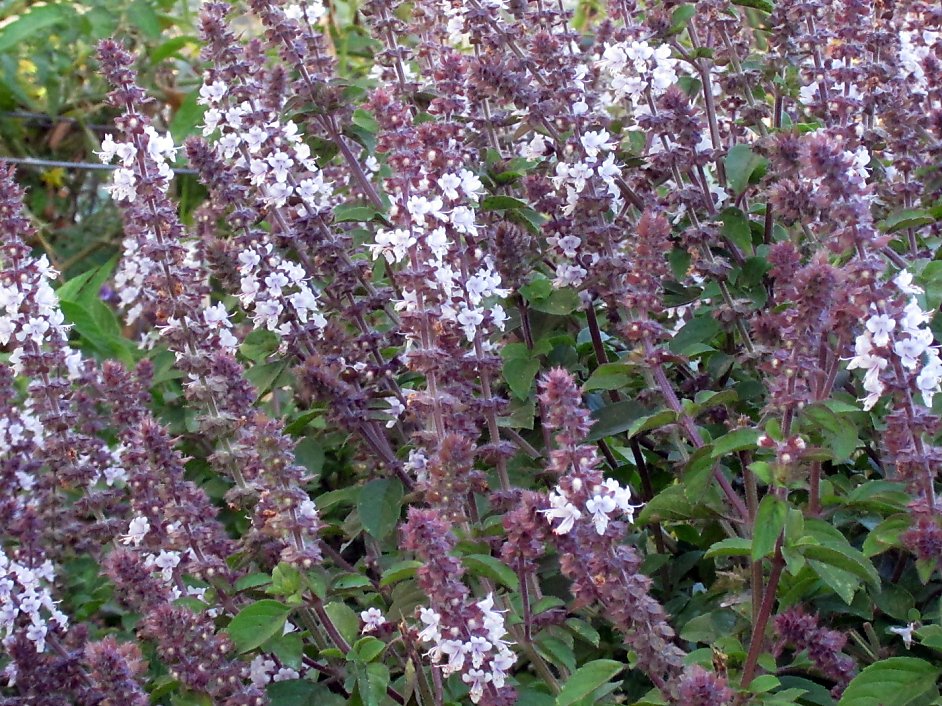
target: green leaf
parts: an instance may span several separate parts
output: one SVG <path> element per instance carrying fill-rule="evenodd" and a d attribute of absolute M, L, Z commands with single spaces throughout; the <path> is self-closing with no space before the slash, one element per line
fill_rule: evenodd
<path fill-rule="evenodd" d="M 366 663 L 371 662 L 383 652 L 386 647 L 384 642 L 372 636 L 364 636 L 355 643 L 352 648 L 348 659 Z"/>
<path fill-rule="evenodd" d="M 772 553 L 776 543 L 784 528 L 789 506 L 775 495 L 767 494 L 760 502 L 755 521 L 751 555 L 753 561 L 758 561 Z"/>
<path fill-rule="evenodd" d="M 563 316 L 569 314 L 578 309 L 581 305 L 581 301 L 578 294 L 574 289 L 568 288 L 555 289 L 546 297 L 529 301 L 530 305 L 534 310 L 550 314 Z"/>
<path fill-rule="evenodd" d="M 627 431 L 628 438 L 631 438 L 645 431 L 660 428 L 668 424 L 674 423 L 677 419 L 677 415 L 674 411 L 665 409 L 649 415 L 646 415 L 635 420 L 631 425 Z"/>
<path fill-rule="evenodd" d="M 858 445 L 858 430 L 851 420 L 845 415 L 839 415 L 826 406 L 819 404 L 809 406 L 802 410 L 801 419 L 803 429 L 820 431 L 828 448 L 832 451 L 834 460 L 838 462 L 848 461 Z"/>
<path fill-rule="evenodd" d="M 487 211 L 513 209 L 524 209 L 529 207 L 525 202 L 509 196 L 501 195 L 490 195 L 483 198 L 481 202 L 481 209 Z"/>
<path fill-rule="evenodd" d="M 345 706 L 346 702 L 340 695 L 330 692 L 323 684 L 315 683 L 305 679 L 296 679 L 270 683 L 266 687 L 266 691 L 269 698 L 269 703 L 279 706 Z"/>
<path fill-rule="evenodd" d="M 822 581 L 836 593 L 848 605 L 852 605 L 854 594 L 862 585 L 857 577 L 849 572 L 819 561 L 808 560 L 807 564 Z"/>
<path fill-rule="evenodd" d="M 462 562 L 467 569 L 473 574 L 480 575 L 502 584 L 511 590 L 515 590 L 520 586 L 516 573 L 501 561 L 489 555 L 481 554 L 471 554 L 463 557 Z"/>
<path fill-rule="evenodd" d="M 603 363 L 598 366 L 583 385 L 583 391 L 604 390 L 615 390 L 624 386 L 631 380 L 631 376 L 630 372 L 632 367 L 621 362 Z"/>
<path fill-rule="evenodd" d="M 389 478 L 382 478 L 371 481 L 361 489 L 357 503 L 357 509 L 364 529 L 376 539 L 383 539 L 394 529 L 400 518 L 403 495 L 403 487 L 399 479 Z"/>
<path fill-rule="evenodd" d="M 714 338 L 720 332 L 720 324 L 711 316 L 697 316 L 686 323 L 670 341 L 668 345 L 671 351 L 685 355 L 692 355 L 702 350 L 702 344 Z"/>
<path fill-rule="evenodd" d="M 772 13 L 774 10 L 774 3 L 770 0 L 732 0 L 732 4 L 744 7 L 757 9 L 767 13 Z"/>
<path fill-rule="evenodd" d="M 404 560 L 396 563 L 385 570 L 382 575 L 380 581 L 380 586 L 384 587 L 393 584 L 411 577 L 415 575 L 417 569 L 422 566 L 422 562 L 414 560 Z"/>
<path fill-rule="evenodd" d="M 375 209 L 369 206 L 358 205 L 354 204 L 340 204 L 334 208 L 334 222 L 367 222 L 371 221 L 379 215 Z"/>
<path fill-rule="evenodd" d="M 819 561 L 833 566 L 851 574 L 875 587 L 879 587 L 879 576 L 872 564 L 863 554 L 848 544 L 843 546 L 836 544 L 804 544 L 800 543 L 795 546 L 807 559 Z"/>
<path fill-rule="evenodd" d="M 908 530 L 911 524 L 911 517 L 906 514 L 890 516 L 872 529 L 864 541 L 862 547 L 862 553 L 868 557 L 875 556 L 900 545 L 899 536 Z"/>
<path fill-rule="evenodd" d="M 934 260 L 926 264 L 926 265 L 915 279 L 917 283 L 924 288 L 927 305 L 927 308 L 931 310 L 937 309 L 942 303 L 942 261 L 938 260 Z"/>
<path fill-rule="evenodd" d="M 128 17 L 133 25 L 139 29 L 145 36 L 151 39 L 158 39 L 161 35 L 161 26 L 159 17 L 147 0 L 136 0 L 128 7 Z"/>
<path fill-rule="evenodd" d="M 708 558 L 728 556 L 750 556 L 752 552 L 752 540 L 745 538 L 734 537 L 736 538 L 727 538 L 711 545 L 704 555 L 704 558 Z"/>
<path fill-rule="evenodd" d="M 677 34 L 683 31 L 689 22 L 696 14 L 696 9 L 694 5 L 688 4 L 684 4 L 677 7 L 673 12 L 671 16 L 671 22 L 669 30 L 669 35 Z"/>
<path fill-rule="evenodd" d="M 726 170 L 728 184 L 735 194 L 742 194 L 748 186 L 751 178 L 757 171 L 764 172 L 765 158 L 755 153 L 748 144 L 737 144 L 730 149 L 724 161 Z"/>
<path fill-rule="evenodd" d="M 64 4 L 49 4 L 31 8 L 29 11 L 0 29 L 0 52 L 5 52 L 29 39 L 41 36 L 49 28 L 74 16 L 74 9 L 68 3 Z"/>
<path fill-rule="evenodd" d="M 227 630 L 238 652 L 243 653 L 256 648 L 273 636 L 281 633 L 291 609 L 280 602 L 266 599 L 258 601 L 241 610 L 229 623 Z"/>
<path fill-rule="evenodd" d="M 520 400 L 526 400 L 529 396 L 533 382 L 540 368 L 539 360 L 527 358 L 511 358 L 504 363 L 502 373 L 505 380 L 516 398 Z"/>
<path fill-rule="evenodd" d="M 352 645 L 359 634 L 360 628 L 360 621 L 357 613 L 344 603 L 340 601 L 335 601 L 325 605 L 324 609 L 346 642 Z"/>
<path fill-rule="evenodd" d="M 364 706 L 380 706 L 384 701 L 389 680 L 389 670 L 383 663 L 363 664 L 355 663 L 353 670 L 356 676 L 357 691 Z"/>
<path fill-rule="evenodd" d="M 621 433 L 628 430 L 636 420 L 646 414 L 647 410 L 634 400 L 624 400 L 595 410 L 592 415 L 596 420 L 586 441 L 596 441 L 602 438 Z"/>
<path fill-rule="evenodd" d="M 887 233 L 893 233 L 904 229 L 913 228 L 917 228 L 934 223 L 936 219 L 929 211 L 922 209 L 904 209 L 891 214 L 883 221 L 878 224 L 879 228 Z"/>
<path fill-rule="evenodd" d="M 276 351 L 280 343 L 279 337 L 273 332 L 266 329 L 257 329 L 250 332 L 245 338 L 238 351 L 244 356 L 250 360 L 257 363 L 267 359 L 269 355 Z"/>
<path fill-rule="evenodd" d="M 919 698 L 934 687 L 940 673 L 940 668 L 920 659 L 909 657 L 891 657 L 870 665 L 854 677 L 844 692 L 837 706 L 906 706 Z"/>
<path fill-rule="evenodd" d="M 155 64 L 173 56 L 176 56 L 182 48 L 190 44 L 199 45 L 199 39 L 194 36 L 178 36 L 170 39 L 163 43 L 152 51 L 149 56 L 150 62 Z"/>
<path fill-rule="evenodd" d="M 556 698 L 556 706 L 569 706 L 582 700 L 624 670 L 627 664 L 612 660 L 603 659 L 590 662 L 576 670 L 562 688 Z"/>
<path fill-rule="evenodd" d="M 748 450 L 755 449 L 757 445 L 757 441 L 760 435 L 759 430 L 752 428 L 739 428 L 715 440 L 712 444 L 711 458 L 717 459 L 730 453 L 742 450 Z"/>
<path fill-rule="evenodd" d="M 729 207 L 723 210 L 720 215 L 723 225 L 721 229 L 721 233 L 742 250 L 747 253 L 751 253 L 753 250 L 752 236 L 748 218 L 741 209 Z"/>
<path fill-rule="evenodd" d="M 294 453 L 296 461 L 306 469 L 311 474 L 315 476 L 319 475 L 323 467 L 325 456 L 323 446 L 311 438 L 305 436 L 295 447 Z"/>

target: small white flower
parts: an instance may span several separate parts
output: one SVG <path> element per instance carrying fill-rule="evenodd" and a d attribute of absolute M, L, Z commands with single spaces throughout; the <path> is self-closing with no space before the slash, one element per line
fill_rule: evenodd
<path fill-rule="evenodd" d="M 866 326 L 867 330 L 870 331 L 873 337 L 873 343 L 878 346 L 884 346 L 888 343 L 890 334 L 895 328 L 897 322 L 886 314 L 881 314 L 872 317 L 867 321 Z"/>
<path fill-rule="evenodd" d="M 387 622 L 381 611 L 374 607 L 372 607 L 360 613 L 360 617 L 363 624 L 362 632 L 366 633 L 374 631 Z"/>
<path fill-rule="evenodd" d="M 221 81 L 217 80 L 210 84 L 205 84 L 200 88 L 199 95 L 199 102 L 204 105 L 215 104 L 220 102 L 227 92 L 227 86 Z"/>
<path fill-rule="evenodd" d="M 271 679 L 271 673 L 275 671 L 276 667 L 276 663 L 272 660 L 267 658 L 262 655 L 258 655 L 251 661 L 249 669 L 249 676 L 254 686 L 261 688 L 268 684 Z"/>
<path fill-rule="evenodd" d="M 889 628 L 890 632 L 902 637 L 905 648 L 908 650 L 910 649 L 913 641 L 913 635 L 915 628 L 915 623 L 910 622 L 907 626 L 894 626 Z"/>
<path fill-rule="evenodd" d="M 559 492 L 554 492 L 549 497 L 551 506 L 549 510 L 540 510 L 551 524 L 556 518 L 563 521 L 553 529 L 554 534 L 563 535 L 571 531 L 576 521 L 582 517 L 581 511 L 573 504 L 569 502 L 565 495 Z"/>
<path fill-rule="evenodd" d="M 913 284 L 914 277 L 908 270 L 901 270 L 896 276 L 893 281 L 903 294 L 913 295 L 918 294 L 923 292 L 923 288 Z"/>
<path fill-rule="evenodd" d="M 466 683 L 470 685 L 470 691 L 469 695 L 472 702 L 476 704 L 479 702 L 483 695 L 486 684 L 492 681 L 492 675 L 479 669 L 472 669 L 462 675 L 462 680 Z"/>
<path fill-rule="evenodd" d="M 586 510 L 593 515 L 593 520 L 597 533 L 600 535 L 604 534 L 610 519 L 608 515 L 615 510 L 616 506 L 615 499 L 608 495 L 596 494 L 586 502 Z"/>
<path fill-rule="evenodd" d="M 437 642 L 440 638 L 440 626 L 441 616 L 434 610 L 424 607 L 420 607 L 420 619 L 425 626 L 422 631 L 419 632 L 418 639 L 424 642 Z"/>
<path fill-rule="evenodd" d="M 138 516 L 131 520 L 127 534 L 123 535 L 120 540 L 124 545 L 132 544 L 138 547 L 150 529 L 150 525 L 148 519 L 143 516 Z"/>
<path fill-rule="evenodd" d="M 461 186 L 461 178 L 455 174 L 447 173 L 438 179 L 438 184 L 441 189 L 444 196 L 449 199 L 456 200 L 459 198 L 459 194 L 458 190 Z"/>
<path fill-rule="evenodd" d="M 601 150 L 610 151 L 613 145 L 609 141 L 611 135 L 604 129 L 597 131 L 589 131 L 583 134 L 580 141 L 588 156 L 594 160 Z"/>

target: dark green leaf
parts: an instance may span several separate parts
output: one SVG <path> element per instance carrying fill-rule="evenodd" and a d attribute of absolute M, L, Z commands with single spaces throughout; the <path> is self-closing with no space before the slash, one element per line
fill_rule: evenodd
<path fill-rule="evenodd" d="M 399 520 L 403 496 L 403 487 L 401 482 L 394 478 L 382 478 L 371 481 L 363 487 L 360 492 L 357 504 L 357 509 L 364 529 L 376 539 L 383 539 L 394 529 Z"/>
<path fill-rule="evenodd" d="M 515 397 L 520 400 L 524 400 L 528 398 L 534 380 L 540 368 L 539 360 L 514 358 L 505 362 L 503 366 L 503 376 Z"/>
<path fill-rule="evenodd" d="M 515 591 L 520 586 L 516 573 L 501 561 L 489 555 L 479 554 L 471 554 L 462 557 L 462 563 L 471 573 L 482 576 L 498 582 Z"/>
<path fill-rule="evenodd" d="M 913 702 L 934 687 L 940 672 L 940 668 L 921 659 L 909 657 L 891 657 L 870 665 L 853 678 L 842 695 L 839 706 L 905 706 Z"/>
<path fill-rule="evenodd" d="M 594 692 L 598 688 L 618 675 L 628 665 L 614 660 L 601 659 L 590 662 L 577 669 L 563 686 L 556 698 L 556 706 L 569 706 L 577 703 Z"/>
<path fill-rule="evenodd" d="M 760 503 L 756 516 L 751 555 L 754 562 L 770 555 L 773 551 L 776 543 L 784 528 L 788 510 L 787 504 L 776 496 L 769 494 L 764 497 Z"/>
<path fill-rule="evenodd" d="M 255 602 L 240 611 L 229 624 L 227 630 L 237 650 L 241 653 L 247 652 L 259 646 L 274 635 L 281 633 L 291 609 L 280 602 L 266 599 Z"/>
<path fill-rule="evenodd" d="M 766 164 L 766 159 L 755 153 L 748 144 L 737 144 L 730 149 L 725 159 L 725 163 L 728 185 L 736 195 L 743 193 L 749 184 L 751 176 Z"/>

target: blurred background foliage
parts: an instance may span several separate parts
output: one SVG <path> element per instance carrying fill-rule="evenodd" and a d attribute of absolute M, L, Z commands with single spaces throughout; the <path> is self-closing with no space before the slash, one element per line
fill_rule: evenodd
<path fill-rule="evenodd" d="M 158 130 L 169 130 L 178 143 L 196 131 L 203 113 L 196 100 L 201 75 L 198 30 L 200 0 L 95 0 L 48 2 L 25 0 L 0 0 L 0 158 L 17 162 L 20 181 L 27 190 L 28 205 L 39 232 L 37 247 L 43 249 L 66 280 L 109 260 L 120 248 L 121 226 L 116 209 L 102 189 L 110 173 L 101 167 L 95 154 L 105 133 L 112 132 L 113 111 L 104 103 L 107 88 L 95 65 L 95 47 L 100 40 L 114 35 L 139 56 L 140 80 L 152 98 L 149 108 Z M 370 39 L 357 18 L 358 0 L 330 0 L 325 24 L 338 58 L 340 73 L 359 73 L 369 56 Z M 180 175 L 175 184 L 183 218 L 188 221 L 203 197 L 203 189 L 180 158 Z M 256 36 L 255 28 L 245 25 L 246 34 Z"/>

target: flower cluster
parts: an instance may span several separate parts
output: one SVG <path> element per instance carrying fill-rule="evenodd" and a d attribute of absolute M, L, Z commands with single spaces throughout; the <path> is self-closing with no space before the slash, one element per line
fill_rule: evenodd
<path fill-rule="evenodd" d="M 599 536 L 604 534 L 610 522 L 610 516 L 616 513 L 625 518 L 629 523 L 633 521 L 633 514 L 636 506 L 631 504 L 631 492 L 627 487 L 623 487 L 614 479 L 606 479 L 603 484 L 584 489 L 581 479 L 577 477 L 572 480 L 570 495 L 558 485 L 549 495 L 550 509 L 543 511 L 548 521 L 561 520 L 553 529 L 554 534 L 565 534 L 571 531 L 575 523 L 583 517 L 583 511 L 578 508 L 584 506 L 585 513 L 589 516 Z"/>
<path fill-rule="evenodd" d="M 601 55 L 596 64 L 606 78 L 611 92 L 610 104 L 617 104 L 627 98 L 635 110 L 640 109 L 643 113 L 651 100 L 658 97 L 677 81 L 677 60 L 672 58 L 670 45 L 664 44 L 653 46 L 647 41 L 633 40 L 607 44 L 603 47 Z"/>
<path fill-rule="evenodd" d="M 506 639 L 507 632 L 501 611 L 495 611 L 493 594 L 475 604 L 480 612 L 480 623 L 483 627 L 483 635 L 472 635 L 466 639 L 458 628 L 442 626 L 442 616 L 431 608 L 421 607 L 418 611 L 423 628 L 418 632 L 418 638 L 430 647 L 428 655 L 433 664 L 440 666 L 444 677 L 460 672 L 462 680 L 469 686 L 471 701 L 476 704 L 481 701 L 486 687 L 490 685 L 497 689 L 504 688 L 508 673 L 517 660 Z"/>
<path fill-rule="evenodd" d="M 894 283 L 901 293 L 910 297 L 897 318 L 887 313 L 874 313 L 865 321 L 865 329 L 855 340 L 855 355 L 848 364 L 848 368 L 865 370 L 863 386 L 868 395 L 862 400 L 864 409 L 871 409 L 886 391 L 885 374 L 893 372 L 887 369 L 893 355 L 905 370 L 915 375 L 915 384 L 927 406 L 931 406 L 933 397 L 942 389 L 942 360 L 937 346 L 933 346 L 934 337 L 928 326 L 932 314 L 923 310 L 913 295 L 921 293 L 922 289 L 912 284 L 913 276 L 905 270 L 895 277 Z"/>
<path fill-rule="evenodd" d="M 48 560 L 37 566 L 23 565 L 0 550 L 0 625 L 5 639 L 9 639 L 22 622 L 26 624 L 25 632 L 27 639 L 33 643 L 37 652 L 45 652 L 47 635 L 51 632 L 62 632 L 68 627 L 68 618 L 58 607 L 52 596 L 50 588 L 55 576 L 52 563 Z"/>

